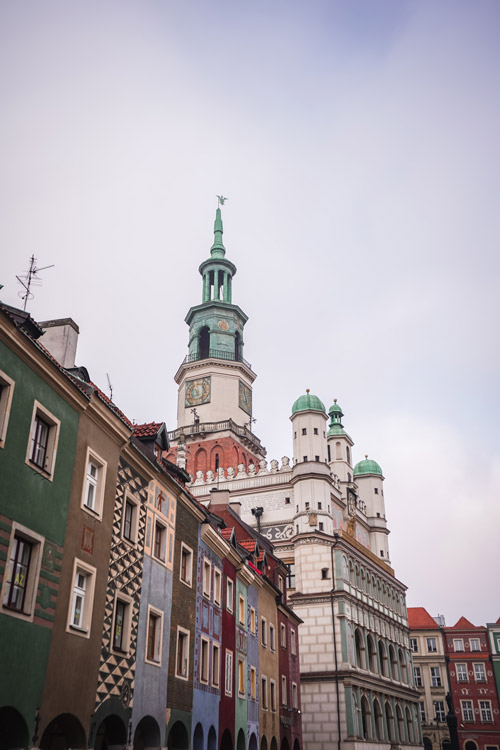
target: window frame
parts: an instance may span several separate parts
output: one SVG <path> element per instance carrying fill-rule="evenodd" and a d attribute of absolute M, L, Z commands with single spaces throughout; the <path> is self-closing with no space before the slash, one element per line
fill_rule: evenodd
<path fill-rule="evenodd" d="M 414 653 L 418 653 L 418 639 L 415 637 L 410 637 L 409 642 L 410 640 L 410 650 Z"/>
<path fill-rule="evenodd" d="M 26 452 L 25 463 L 50 481 L 53 481 L 60 431 L 60 420 L 56 417 L 44 406 L 36 399 L 34 401 L 27 448 Z M 37 419 L 42 422 L 48 427 L 47 442 L 45 449 L 44 465 L 43 467 L 38 464 L 32 459 L 34 434 L 35 423 Z"/>
<path fill-rule="evenodd" d="M 268 647 L 268 636 L 267 621 L 265 617 L 261 617 L 261 645 L 264 649 Z"/>
<path fill-rule="evenodd" d="M 430 653 L 437 653 L 437 639 L 434 637 L 427 637 L 426 641 L 427 645 L 427 652 Z"/>
<path fill-rule="evenodd" d="M 423 687 L 422 673 L 420 665 L 414 665 L 413 669 L 414 673 L 414 682 L 416 687 Z"/>
<path fill-rule="evenodd" d="M 128 655 L 130 651 L 130 637 L 132 613 L 133 602 L 132 598 L 125 594 L 120 590 L 115 593 L 112 623 L 110 649 L 113 653 L 123 657 Z M 118 609 L 119 604 L 124 605 L 121 640 L 121 644 L 118 648 L 115 644 Z"/>
<path fill-rule="evenodd" d="M 469 641 L 470 651 L 472 652 L 476 652 L 476 653 L 481 651 L 481 642 L 480 638 L 470 638 Z M 477 644 L 475 643 L 479 644 L 477 648 L 473 647 L 473 644 Z"/>
<path fill-rule="evenodd" d="M 146 637 L 145 650 L 145 662 L 160 668 L 162 659 L 163 631 L 164 618 L 162 611 L 148 604 Z M 153 618 L 160 623 L 158 631 L 155 624 L 155 629 L 153 649 L 153 656 L 150 656 L 150 623 Z"/>
<path fill-rule="evenodd" d="M 226 583 L 226 608 L 229 613 L 234 614 L 234 593 L 235 589 L 234 584 L 234 580 L 227 576 Z"/>
<path fill-rule="evenodd" d="M 5 445 L 12 402 L 15 385 L 15 381 L 7 375 L 4 371 L 0 370 L 0 444 L 0 449 L 5 447 Z"/>
<path fill-rule="evenodd" d="M 276 692 L 276 684 L 275 680 L 271 679 L 270 680 L 269 684 L 270 688 L 270 703 L 271 711 L 275 714 L 277 709 Z"/>
<path fill-rule="evenodd" d="M 250 668 L 250 689 L 249 696 L 251 700 L 256 701 L 257 699 L 257 671 L 255 666 L 251 665 Z"/>
<path fill-rule="evenodd" d="M 421 701 L 419 703 L 419 712 L 420 720 L 422 724 L 426 724 L 427 723 L 425 702 Z"/>
<path fill-rule="evenodd" d="M 470 723 L 474 723 L 474 707 L 473 700 L 469 699 L 460 700 L 460 707 L 462 719 L 465 722 Z M 466 706 L 463 704 L 471 704 Z"/>
<path fill-rule="evenodd" d="M 91 626 L 97 569 L 85 562 L 75 557 L 73 564 L 72 582 L 66 627 L 66 632 L 85 638 L 90 638 Z M 82 625 L 76 625 L 73 620 L 74 619 L 76 592 L 75 593 L 77 575 L 81 573 L 89 580 L 85 589 Z"/>
<path fill-rule="evenodd" d="M 167 551 L 168 529 L 167 525 L 156 516 L 154 518 L 154 533 L 152 551 L 153 558 L 164 565 L 166 565 L 167 559 Z M 161 554 L 157 554 L 158 546 L 158 533 L 161 529 L 160 549 L 159 552 Z"/>
<path fill-rule="evenodd" d="M 292 709 L 297 710 L 298 710 L 299 706 L 298 705 L 298 687 L 297 683 L 293 682 L 292 683 Z"/>
<path fill-rule="evenodd" d="M 193 561 L 194 557 L 193 553 L 193 549 L 183 542 L 181 542 L 180 558 L 179 575 L 179 579 L 182 583 L 192 589 L 193 581 Z M 188 562 L 189 572 L 184 579 L 183 574 L 184 567 L 183 562 L 186 558 Z M 186 570 L 187 572 L 187 565 Z"/>
<path fill-rule="evenodd" d="M 220 688 L 220 660 L 221 648 L 218 643 L 212 642 L 212 678 L 211 683 L 213 688 Z"/>
<path fill-rule="evenodd" d="M 431 688 L 438 688 L 442 687 L 442 683 L 441 672 L 440 667 L 436 665 L 432 665 L 430 668 Z"/>
<path fill-rule="evenodd" d="M 456 663 L 455 667 L 456 677 L 458 682 L 462 683 L 469 682 L 467 666 L 467 663 Z"/>
<path fill-rule="evenodd" d="M 221 606 L 222 600 L 222 574 L 221 570 L 214 565 L 214 577 L 213 590 L 214 592 L 213 596 L 213 600 L 216 605 Z"/>
<path fill-rule="evenodd" d="M 286 626 L 284 623 L 280 623 L 280 647 L 286 650 Z"/>
<path fill-rule="evenodd" d="M 479 712 L 481 723 L 493 723 L 492 701 L 488 699 L 478 699 L 479 708 Z M 483 711 L 489 713 L 489 719 L 487 716 L 485 719 Z"/>
<path fill-rule="evenodd" d="M 243 657 L 238 657 L 238 697 L 245 698 L 246 694 L 245 685 L 245 661 Z"/>
<path fill-rule="evenodd" d="M 107 462 L 89 446 L 87 446 L 84 469 L 84 473 L 81 500 L 79 507 L 94 518 L 102 519 L 104 502 L 104 494 L 107 466 Z M 94 503 L 93 508 L 86 503 L 87 497 L 88 479 L 89 475 L 88 468 L 91 461 L 96 465 L 98 474 L 95 483 L 95 490 Z M 122 520 L 122 533 L 124 526 L 124 517 Z M 125 493 L 126 496 L 131 493 Z"/>
<path fill-rule="evenodd" d="M 456 638 L 458 639 L 453 639 L 453 644 L 454 652 L 458 653 L 460 652 L 464 652 L 464 642 L 463 638 Z"/>
<path fill-rule="evenodd" d="M 232 697 L 233 691 L 233 652 L 229 649 L 225 649 L 225 683 L 224 687 L 226 696 Z"/>
<path fill-rule="evenodd" d="M 129 544 L 136 547 L 138 542 L 138 533 L 140 509 L 140 501 L 128 490 L 126 490 L 123 503 L 122 520 L 122 538 Z M 130 537 L 126 537 L 125 528 L 127 520 L 126 512 L 127 506 L 132 506 L 132 515 L 130 523 L 131 533 Z"/>
<path fill-rule="evenodd" d="M 0 596 L 0 613 L 31 622 L 34 618 L 41 563 L 43 553 L 45 538 L 22 525 L 14 521 L 12 525 Z M 22 609 L 16 609 L 4 603 L 10 584 L 8 577 L 8 571 L 14 545 L 16 538 L 24 540 L 31 545 L 31 551 Z"/>
<path fill-rule="evenodd" d="M 268 710 L 268 679 L 266 675 L 261 675 L 261 702 L 262 710 Z"/>
<path fill-rule="evenodd" d="M 434 700 L 433 702 L 434 716 L 434 720 L 444 722 L 446 717 L 444 706 L 444 701 Z M 438 710 L 439 712 L 439 719 L 438 716 Z"/>
<path fill-rule="evenodd" d="M 292 627 L 290 630 L 291 648 L 291 652 L 292 656 L 296 656 L 297 654 L 296 632 Z"/>
<path fill-rule="evenodd" d="M 249 630 L 250 634 L 255 636 L 257 631 L 256 618 L 256 612 L 255 608 L 252 606 L 250 607 L 249 616 Z"/>
<path fill-rule="evenodd" d="M 199 671 L 199 676 L 200 682 L 204 685 L 209 685 L 210 681 L 210 640 L 202 634 L 200 637 L 200 648 Z"/>
<path fill-rule="evenodd" d="M 269 624 L 269 645 L 271 652 L 275 653 L 276 649 L 276 637 L 275 628 L 274 624 L 270 623 Z"/>
<path fill-rule="evenodd" d="M 175 677 L 187 681 L 189 680 L 190 658 L 190 638 L 191 634 L 190 631 L 180 626 L 177 626 L 175 665 Z M 182 653 L 182 657 L 185 657 L 186 673 L 183 675 L 183 670 L 179 671 L 179 655 L 180 657 L 179 647 L 181 640 L 184 645 Z"/>
<path fill-rule="evenodd" d="M 482 661 L 473 663 L 474 677 L 474 682 L 487 682 L 487 677 L 485 665 Z M 478 678 L 478 670 L 481 674 Z"/>
<path fill-rule="evenodd" d="M 206 557 L 204 557 L 202 567 L 202 593 L 205 598 L 210 599 L 211 597 L 211 591 L 212 587 L 211 582 L 212 564 L 210 560 Z"/>
<path fill-rule="evenodd" d="M 287 679 L 286 675 L 281 674 L 281 705 L 283 708 L 288 707 L 288 700 L 287 683 Z"/>
<path fill-rule="evenodd" d="M 245 611 L 246 607 L 245 598 L 241 593 L 239 596 L 238 620 L 239 625 L 242 627 L 246 627 L 245 616 Z"/>

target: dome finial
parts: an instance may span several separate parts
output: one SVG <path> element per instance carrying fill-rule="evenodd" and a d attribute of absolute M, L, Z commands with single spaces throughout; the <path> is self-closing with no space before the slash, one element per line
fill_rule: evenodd
<path fill-rule="evenodd" d="M 337 398 L 334 398 L 334 402 L 336 405 L 337 401 Z"/>
<path fill-rule="evenodd" d="M 310 393 L 310 389 L 307 388 L 306 391 L 306 393 Z"/>
<path fill-rule="evenodd" d="M 368 454 L 365 454 L 365 459 L 368 459 Z"/>

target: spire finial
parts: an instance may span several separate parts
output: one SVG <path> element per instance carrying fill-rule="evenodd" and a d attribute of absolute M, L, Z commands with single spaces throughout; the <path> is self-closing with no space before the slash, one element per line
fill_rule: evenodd
<path fill-rule="evenodd" d="M 225 257 L 225 248 L 222 241 L 223 227 L 220 206 L 224 204 L 228 199 L 221 195 L 217 195 L 218 202 L 218 206 L 216 210 L 216 216 L 214 224 L 214 242 L 211 248 L 211 256 L 221 258 Z"/>
<path fill-rule="evenodd" d="M 309 394 L 310 393 L 310 389 L 306 389 L 306 393 Z"/>
<path fill-rule="evenodd" d="M 365 459 L 368 459 L 368 454 L 365 454 Z"/>
<path fill-rule="evenodd" d="M 336 405 L 337 401 L 337 398 L 334 398 L 334 402 Z"/>

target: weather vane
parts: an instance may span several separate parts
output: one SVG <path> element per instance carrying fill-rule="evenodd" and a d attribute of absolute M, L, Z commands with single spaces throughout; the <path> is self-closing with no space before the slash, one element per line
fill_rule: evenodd
<path fill-rule="evenodd" d="M 218 198 L 218 205 L 219 207 L 223 205 L 228 199 L 228 198 L 221 195 L 217 195 L 216 197 Z"/>
<path fill-rule="evenodd" d="M 28 300 L 32 300 L 34 296 L 31 290 L 31 286 L 37 286 L 41 285 L 41 280 L 37 274 L 42 271 L 55 266 L 53 264 L 43 267 L 38 267 L 36 259 L 33 254 L 30 259 L 30 266 L 28 271 L 22 276 L 16 276 L 17 279 L 24 288 L 24 293 L 21 289 L 19 295 L 24 302 L 24 310 L 26 310 Z"/>

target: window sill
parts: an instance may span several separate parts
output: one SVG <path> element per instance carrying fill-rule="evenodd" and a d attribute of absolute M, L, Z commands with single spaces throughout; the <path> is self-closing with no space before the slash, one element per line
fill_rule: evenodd
<path fill-rule="evenodd" d="M 88 638 L 89 631 L 87 628 L 83 628 L 78 626 L 71 623 L 69 625 L 70 630 L 76 634 L 83 636 L 87 636 Z"/>
<path fill-rule="evenodd" d="M 146 657 L 145 659 L 145 663 L 149 664 L 149 665 L 157 667 L 161 667 L 161 660 L 157 659 L 153 659 Z"/>
<path fill-rule="evenodd" d="M 50 481 L 53 481 L 53 473 L 48 472 L 48 471 L 34 463 L 30 460 L 28 460 L 27 465 L 33 470 L 39 474 L 44 478 Z"/>
<path fill-rule="evenodd" d="M 95 519 L 100 521 L 102 518 L 102 513 L 93 509 L 88 506 L 82 503 L 81 508 L 81 509 Z"/>
<path fill-rule="evenodd" d="M 185 585 L 190 588 L 192 588 L 192 582 L 188 580 L 186 580 L 181 577 L 179 580 Z"/>

